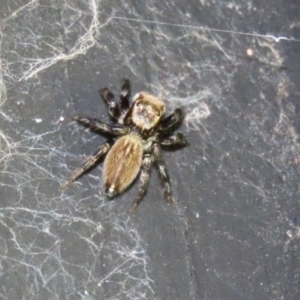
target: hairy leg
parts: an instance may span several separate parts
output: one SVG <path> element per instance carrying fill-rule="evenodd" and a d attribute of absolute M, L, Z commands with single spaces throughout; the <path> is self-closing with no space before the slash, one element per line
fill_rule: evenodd
<path fill-rule="evenodd" d="M 140 178 L 141 179 L 139 187 L 138 194 L 134 201 L 133 205 L 131 209 L 131 212 L 134 212 L 139 204 L 142 200 L 146 192 L 148 185 L 149 181 L 150 173 L 152 162 L 151 156 L 150 154 L 146 154 L 143 159 L 142 164 L 142 168 Z"/>
<path fill-rule="evenodd" d="M 105 88 L 107 87 L 103 88 L 98 91 L 100 95 L 106 104 L 108 108 L 109 114 L 113 119 L 118 119 L 118 118 L 120 115 L 120 109 L 118 103 L 115 101 L 114 96 L 111 91 L 107 88 Z"/>
<path fill-rule="evenodd" d="M 168 147 L 184 147 L 189 145 L 189 143 L 185 137 L 181 132 L 179 132 L 172 135 L 162 139 L 160 142 L 160 145 Z"/>
<path fill-rule="evenodd" d="M 74 171 L 68 180 L 61 185 L 61 189 L 65 189 L 67 186 L 78 178 L 85 172 L 89 169 L 96 164 L 97 161 L 107 153 L 111 146 L 108 142 L 104 144 L 94 153 L 94 154 L 87 159 L 81 167 Z"/>
<path fill-rule="evenodd" d="M 73 116 L 72 119 L 76 121 L 82 125 L 89 128 L 93 131 L 97 132 L 98 133 L 104 133 L 111 134 L 115 136 L 125 135 L 126 134 L 130 131 L 128 127 L 125 127 L 121 125 L 112 125 L 112 126 L 102 122 L 102 121 L 96 119 L 92 119 L 87 117 Z"/>
<path fill-rule="evenodd" d="M 122 83 L 121 94 L 120 92 L 121 109 L 125 110 L 129 108 L 130 104 L 131 88 L 130 81 L 128 79 L 124 78 Z"/>
<path fill-rule="evenodd" d="M 171 192 L 170 179 L 164 162 L 163 161 L 160 147 L 156 142 L 153 146 L 153 151 L 154 159 L 157 164 L 158 170 L 161 179 L 162 187 L 163 185 L 164 194 L 166 201 L 166 202 L 170 204 L 170 203 L 174 202 L 174 200 Z"/>
<path fill-rule="evenodd" d="M 183 119 L 184 115 L 182 109 L 178 108 L 174 110 L 174 112 L 165 118 L 161 121 L 158 130 L 162 133 L 167 133 L 171 131 L 175 127 L 180 124 Z"/>

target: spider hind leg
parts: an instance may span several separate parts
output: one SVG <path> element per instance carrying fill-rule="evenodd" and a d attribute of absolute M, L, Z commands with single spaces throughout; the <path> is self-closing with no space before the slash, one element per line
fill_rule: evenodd
<path fill-rule="evenodd" d="M 111 147 L 111 145 L 107 142 L 108 143 L 103 144 L 96 152 L 85 161 L 81 167 L 74 171 L 68 180 L 61 185 L 61 189 L 66 189 L 69 184 L 70 184 L 81 176 L 89 169 L 94 166 L 97 162 L 102 157 L 108 152 Z"/>
<path fill-rule="evenodd" d="M 146 154 L 143 159 L 142 164 L 142 168 L 140 177 L 141 179 L 138 194 L 135 199 L 133 205 L 131 209 L 131 212 L 134 212 L 139 204 L 143 199 L 143 196 L 144 198 L 148 186 L 152 161 L 150 154 Z"/>
<path fill-rule="evenodd" d="M 153 146 L 153 151 L 154 159 L 156 163 L 158 168 L 158 172 L 160 176 L 162 185 L 163 186 L 164 194 L 165 198 L 167 203 L 170 204 L 174 202 L 174 199 L 172 195 L 171 189 L 170 180 L 164 161 L 163 161 L 160 147 L 156 142 Z"/>

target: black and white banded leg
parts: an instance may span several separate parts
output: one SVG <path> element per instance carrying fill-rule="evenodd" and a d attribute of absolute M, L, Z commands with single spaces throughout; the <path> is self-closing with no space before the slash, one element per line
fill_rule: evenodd
<path fill-rule="evenodd" d="M 114 97 L 113 93 L 107 88 L 103 88 L 98 91 L 100 95 L 106 104 L 108 108 L 108 110 L 110 117 L 114 119 L 118 119 L 120 115 L 120 109 L 118 104 Z"/>
<path fill-rule="evenodd" d="M 111 147 L 111 145 L 107 142 L 101 146 L 96 152 L 85 161 L 81 167 L 74 171 L 68 180 L 61 185 L 61 189 L 65 189 L 67 186 L 78 178 L 85 172 L 96 164 L 98 160 L 102 157 L 108 152 Z"/>
<path fill-rule="evenodd" d="M 189 145 L 189 143 L 185 137 L 181 132 L 179 132 L 165 138 L 160 141 L 160 145 L 168 147 L 184 147 Z"/>
<path fill-rule="evenodd" d="M 122 84 L 122 86 L 120 96 L 121 109 L 123 110 L 127 110 L 129 108 L 130 104 L 131 88 L 130 81 L 128 79 L 124 78 Z"/>
<path fill-rule="evenodd" d="M 99 120 L 86 117 L 74 116 L 71 118 L 76 121 L 82 125 L 89 128 L 93 131 L 99 133 L 104 133 L 111 134 L 115 136 L 118 136 L 128 134 L 130 130 L 128 127 L 124 127 L 123 125 L 119 125 L 115 124 L 111 126 Z"/>
<path fill-rule="evenodd" d="M 180 124 L 184 117 L 184 114 L 182 110 L 183 109 L 177 108 L 174 112 L 165 118 L 160 122 L 159 129 L 158 127 L 159 132 L 166 133 L 172 130 L 176 126 Z"/>
<path fill-rule="evenodd" d="M 170 204 L 170 203 L 174 202 L 174 199 L 171 192 L 170 179 L 165 165 L 163 161 L 160 147 L 156 142 L 152 147 L 153 150 L 154 160 L 156 162 L 158 169 L 159 174 L 161 179 L 162 187 L 163 185 L 164 194 L 166 201 L 166 202 Z"/>
<path fill-rule="evenodd" d="M 145 154 L 142 162 L 140 179 L 140 183 L 139 187 L 138 194 L 135 199 L 133 205 L 131 209 L 131 212 L 134 212 L 139 204 L 142 200 L 146 192 L 148 185 L 149 181 L 150 173 L 152 162 L 151 155 L 149 154 Z"/>

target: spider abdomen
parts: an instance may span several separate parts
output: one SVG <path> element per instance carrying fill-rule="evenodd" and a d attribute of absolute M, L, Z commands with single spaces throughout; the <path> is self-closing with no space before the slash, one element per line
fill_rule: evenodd
<path fill-rule="evenodd" d="M 139 172 L 141 165 L 143 153 L 143 147 L 141 138 L 135 134 L 130 134 L 119 138 L 108 153 L 104 163 L 103 176 L 105 188 L 105 191 L 108 197 L 113 197 L 117 194 L 125 190 L 133 181 L 136 177 Z"/>

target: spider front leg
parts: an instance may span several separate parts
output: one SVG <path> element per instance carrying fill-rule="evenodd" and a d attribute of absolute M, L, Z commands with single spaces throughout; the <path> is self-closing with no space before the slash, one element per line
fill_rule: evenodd
<path fill-rule="evenodd" d="M 160 142 L 161 147 L 162 146 L 169 147 L 177 147 L 179 148 L 184 147 L 189 145 L 189 143 L 185 137 L 181 132 L 179 132 L 177 133 L 162 139 Z"/>
<path fill-rule="evenodd" d="M 118 103 L 115 101 L 113 93 L 107 88 L 103 88 L 98 91 L 100 95 L 106 104 L 108 108 L 108 110 L 110 117 L 114 119 L 118 119 L 120 115 L 120 109 Z"/>
<path fill-rule="evenodd" d="M 61 185 L 61 189 L 65 189 L 67 186 L 78 178 L 85 172 L 89 169 L 96 164 L 96 162 L 108 152 L 111 147 L 111 146 L 108 142 L 104 144 L 95 152 L 95 154 L 89 157 L 84 163 L 81 167 L 74 171 L 68 180 Z"/>
<path fill-rule="evenodd" d="M 139 204 L 142 200 L 146 192 L 148 185 L 149 181 L 150 173 L 152 162 L 151 155 L 149 154 L 145 154 L 142 163 L 142 167 L 141 174 L 140 176 L 141 180 L 137 197 L 135 199 L 133 205 L 131 209 L 131 212 L 134 212 Z"/>
<path fill-rule="evenodd" d="M 131 88 L 130 81 L 128 79 L 124 78 L 123 81 L 120 95 L 121 109 L 126 110 L 129 108 L 130 104 L 129 100 L 131 95 Z"/>
<path fill-rule="evenodd" d="M 158 130 L 161 133 L 167 133 L 174 129 L 175 127 L 181 123 L 184 117 L 184 114 L 182 110 L 183 109 L 177 108 L 174 112 L 162 120 L 160 123 Z"/>
<path fill-rule="evenodd" d="M 162 187 L 163 185 L 164 194 L 166 201 L 166 202 L 170 204 L 170 203 L 174 202 L 174 199 L 171 192 L 170 179 L 165 165 L 163 161 L 160 147 L 157 142 L 152 147 L 153 151 L 154 159 L 157 164 L 158 170 L 161 179 Z"/>
<path fill-rule="evenodd" d="M 87 117 L 73 116 L 72 119 L 76 121 L 82 125 L 89 128 L 93 131 L 100 133 L 113 134 L 111 135 L 118 136 L 128 134 L 130 130 L 128 127 L 124 127 L 123 125 L 115 125 L 111 126 L 101 121 L 96 119 L 92 119 Z"/>

